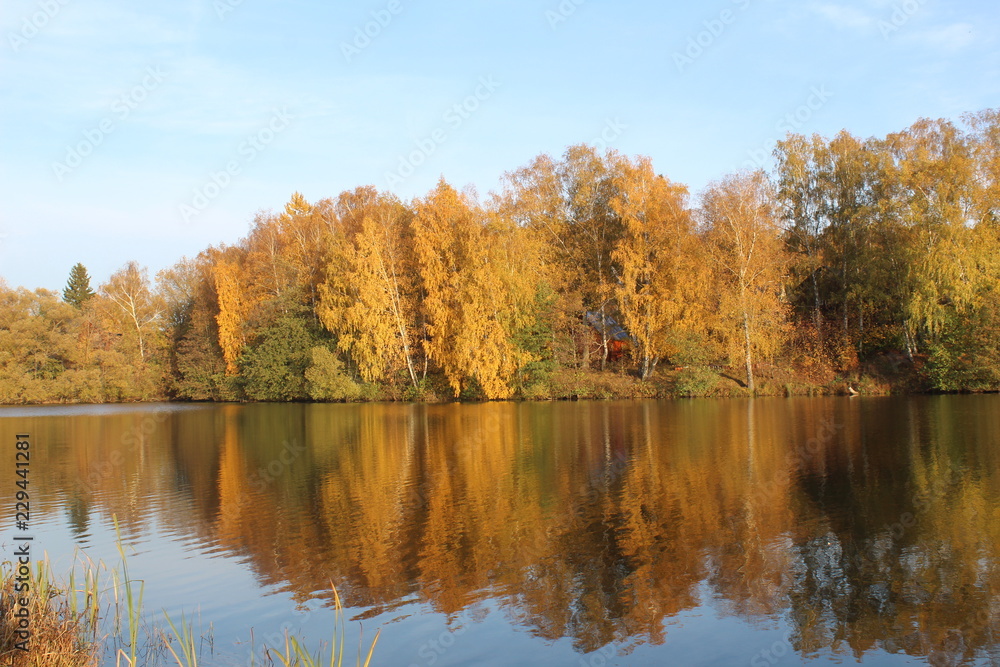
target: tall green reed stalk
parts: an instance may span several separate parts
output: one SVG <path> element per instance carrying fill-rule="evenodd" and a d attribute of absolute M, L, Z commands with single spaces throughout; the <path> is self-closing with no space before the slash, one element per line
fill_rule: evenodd
<path fill-rule="evenodd" d="M 180 645 L 181 656 L 174 649 L 170 638 L 163 636 L 165 646 L 177 663 L 178 667 L 198 667 L 198 640 L 195 634 L 193 622 L 188 622 L 182 612 L 179 628 L 174 624 L 168 613 L 164 610 L 164 616 L 174 636 Z"/>
<path fill-rule="evenodd" d="M 331 581 L 331 586 L 334 596 L 334 605 L 335 613 L 328 662 L 323 662 L 320 651 L 314 655 L 307 649 L 299 638 L 286 632 L 283 650 L 268 648 L 266 652 L 270 659 L 277 658 L 284 667 L 343 667 L 345 648 L 346 627 L 345 623 L 342 603 L 335 585 Z M 380 633 L 378 629 L 369 647 L 365 658 L 362 663 L 363 637 L 359 636 L 357 663 L 358 667 L 369 667 Z"/>
<path fill-rule="evenodd" d="M 116 535 L 116 545 L 121 558 L 121 567 L 122 575 L 120 581 L 115 570 L 113 575 L 116 603 L 119 599 L 119 591 L 123 590 L 125 599 L 128 625 L 128 640 L 127 645 L 128 653 L 121 647 L 116 654 L 117 664 L 121 665 L 121 658 L 125 659 L 130 667 L 138 667 L 139 639 L 139 632 L 142 621 L 142 605 L 144 593 L 144 582 L 139 580 L 138 594 L 136 594 L 134 582 L 129 575 L 127 559 L 118 521 L 116 514 L 113 518 Z M 116 629 L 120 632 L 118 608 L 116 604 Z"/>

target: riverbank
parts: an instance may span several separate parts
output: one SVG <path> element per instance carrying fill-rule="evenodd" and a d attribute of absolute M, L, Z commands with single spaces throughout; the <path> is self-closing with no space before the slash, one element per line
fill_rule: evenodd
<path fill-rule="evenodd" d="M 936 390 L 923 368 L 921 358 L 914 363 L 897 354 L 879 356 L 848 373 L 837 373 L 829 369 L 807 366 L 788 367 L 775 364 L 762 364 L 756 369 L 754 391 L 748 389 L 743 369 L 716 365 L 660 366 L 647 380 L 641 380 L 630 365 L 623 362 L 612 363 L 605 371 L 562 367 L 523 379 L 510 400 L 527 401 L 723 398 L 859 395 L 897 395 L 953 393 Z M 314 399 L 314 402 L 407 402 L 440 403 L 488 400 L 477 386 L 468 386 L 456 397 L 443 375 L 430 374 L 415 388 L 409 384 L 379 385 L 353 383 L 350 390 L 334 398 Z M 43 405 L 165 402 L 192 402 L 192 398 L 158 394 L 115 400 L 96 400 L 93 395 L 73 396 L 71 392 L 64 392 L 52 400 L 9 401 L 0 405 Z M 264 401 L 243 395 L 235 385 L 224 391 L 194 399 L 198 402 L 300 402 L 307 399 L 299 397 Z M 1000 390 L 996 387 L 985 391 L 961 393 L 990 393 Z"/>
<path fill-rule="evenodd" d="M 933 393 L 928 385 L 913 368 L 891 367 L 876 363 L 862 371 L 848 374 L 810 373 L 808 369 L 792 369 L 771 364 L 760 367 L 755 376 L 755 388 L 751 392 L 740 369 L 721 366 L 673 366 L 659 369 L 645 382 L 623 369 L 603 371 L 561 368 L 544 381 L 531 386 L 520 398 L 528 400 L 728 398 L 786 396 L 879 395 Z"/>

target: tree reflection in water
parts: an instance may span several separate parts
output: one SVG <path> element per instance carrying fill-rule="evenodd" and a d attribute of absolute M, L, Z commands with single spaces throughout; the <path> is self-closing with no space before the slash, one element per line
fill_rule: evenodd
<path fill-rule="evenodd" d="M 49 478 L 39 485 L 67 506 L 75 532 L 83 532 L 95 508 L 119 514 L 125 531 L 139 532 L 152 516 L 246 558 L 263 584 L 287 588 L 300 602 L 323 594 L 332 579 L 349 606 L 366 607 L 370 616 L 420 599 L 457 623 L 488 601 L 498 602 L 513 623 L 548 641 L 569 637 L 580 652 L 664 642 L 673 617 L 699 606 L 706 589 L 724 612 L 754 623 L 790 622 L 789 648 L 805 658 L 823 653 L 859 657 L 874 649 L 926 657 L 932 664 L 955 665 L 998 653 L 1000 419 L 996 397 L 919 398 L 444 405 L 234 405 L 176 412 L 132 447 L 121 444 L 143 422 L 141 411 L 35 424 L 60 443 L 36 469 Z"/>

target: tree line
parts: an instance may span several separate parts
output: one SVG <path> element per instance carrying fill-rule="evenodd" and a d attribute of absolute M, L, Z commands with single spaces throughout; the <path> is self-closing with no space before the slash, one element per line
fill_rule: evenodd
<path fill-rule="evenodd" d="M 213 246 L 153 276 L 132 261 L 93 291 L 85 267 L 74 267 L 64 293 L 0 287 L 0 398 L 3 402 L 143 400 L 164 397 L 186 400 L 346 400 L 464 398 L 543 398 L 585 395 L 594 390 L 640 396 L 830 390 L 849 382 L 878 391 L 892 386 L 949 392 L 1000 389 L 1000 210 L 1000 110 L 987 110 L 954 120 L 923 120 L 887 137 L 862 139 L 843 131 L 832 138 L 791 134 L 775 146 L 773 171 L 737 172 L 710 184 L 692 204 L 687 187 L 657 173 L 650 160 L 576 144 L 557 159 L 544 154 L 504 176 L 499 188 L 485 197 L 442 181 L 425 196 L 408 202 L 368 185 L 311 204 L 297 192 L 279 213 L 257 213 L 247 236 L 232 245 Z"/>

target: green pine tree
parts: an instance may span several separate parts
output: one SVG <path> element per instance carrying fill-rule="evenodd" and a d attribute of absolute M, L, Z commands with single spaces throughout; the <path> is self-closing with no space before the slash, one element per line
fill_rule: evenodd
<path fill-rule="evenodd" d="M 90 286 L 90 277 L 85 267 L 81 263 L 77 263 L 72 267 L 67 285 L 63 291 L 63 300 L 67 303 L 77 308 L 81 308 L 85 302 L 95 295 Z"/>

